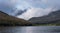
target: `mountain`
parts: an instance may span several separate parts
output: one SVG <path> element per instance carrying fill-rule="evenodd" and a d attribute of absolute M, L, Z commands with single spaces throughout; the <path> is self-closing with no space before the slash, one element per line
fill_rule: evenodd
<path fill-rule="evenodd" d="M 0 12 L 0 26 L 28 26 L 33 25 L 31 23 L 25 20 L 14 17 L 7 14 L 1 11 Z"/>
<path fill-rule="evenodd" d="M 27 11 L 27 9 L 23 9 L 25 10 L 20 10 L 14 15 L 16 16 L 20 15 Z"/>
<path fill-rule="evenodd" d="M 60 23 L 60 10 L 56 10 L 58 11 L 51 12 L 50 14 L 40 17 L 34 17 L 29 20 L 31 22 L 35 24 L 54 24 L 59 25 Z"/>

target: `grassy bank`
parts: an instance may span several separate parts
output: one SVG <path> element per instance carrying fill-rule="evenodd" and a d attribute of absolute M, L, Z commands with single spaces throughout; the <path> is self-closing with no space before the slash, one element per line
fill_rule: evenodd
<path fill-rule="evenodd" d="M 54 23 L 56 24 L 50 23 L 52 24 L 33 24 L 33 26 L 60 26 L 60 23 Z"/>

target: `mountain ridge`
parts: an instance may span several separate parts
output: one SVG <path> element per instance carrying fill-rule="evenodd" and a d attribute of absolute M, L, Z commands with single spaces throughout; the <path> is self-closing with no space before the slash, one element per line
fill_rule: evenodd
<path fill-rule="evenodd" d="M 52 24 L 56 23 L 60 23 L 60 10 L 58 10 L 53 12 L 52 12 L 49 14 L 45 16 L 39 17 L 34 17 L 29 20 L 31 22 L 35 24 L 47 24 L 54 23 Z"/>
<path fill-rule="evenodd" d="M 23 19 L 17 18 L 13 16 L 11 16 L 1 11 L 0 12 L 0 26 L 28 26 L 32 25 L 30 22 Z"/>

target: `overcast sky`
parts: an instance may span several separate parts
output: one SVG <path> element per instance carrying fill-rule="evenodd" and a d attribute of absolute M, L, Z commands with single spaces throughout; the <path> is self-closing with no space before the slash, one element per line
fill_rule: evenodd
<path fill-rule="evenodd" d="M 15 17 L 21 18 L 27 20 L 33 17 L 38 17 L 46 15 L 53 11 L 58 10 L 60 9 L 60 0 L 0 0 L 0 10 L 2 10 L 2 11 L 7 13 L 11 15 L 15 15 L 16 12 L 18 12 L 18 10 L 22 10 L 26 9 L 28 10 L 24 13 L 20 15 L 19 15 Z"/>

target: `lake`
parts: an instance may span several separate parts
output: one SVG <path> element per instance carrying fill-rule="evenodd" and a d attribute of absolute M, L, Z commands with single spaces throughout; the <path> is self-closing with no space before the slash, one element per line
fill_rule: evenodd
<path fill-rule="evenodd" d="M 60 26 L 24 26 L 26 27 L 20 26 L 21 27 L 16 26 L 18 27 L 0 27 L 0 33 L 60 33 Z"/>

